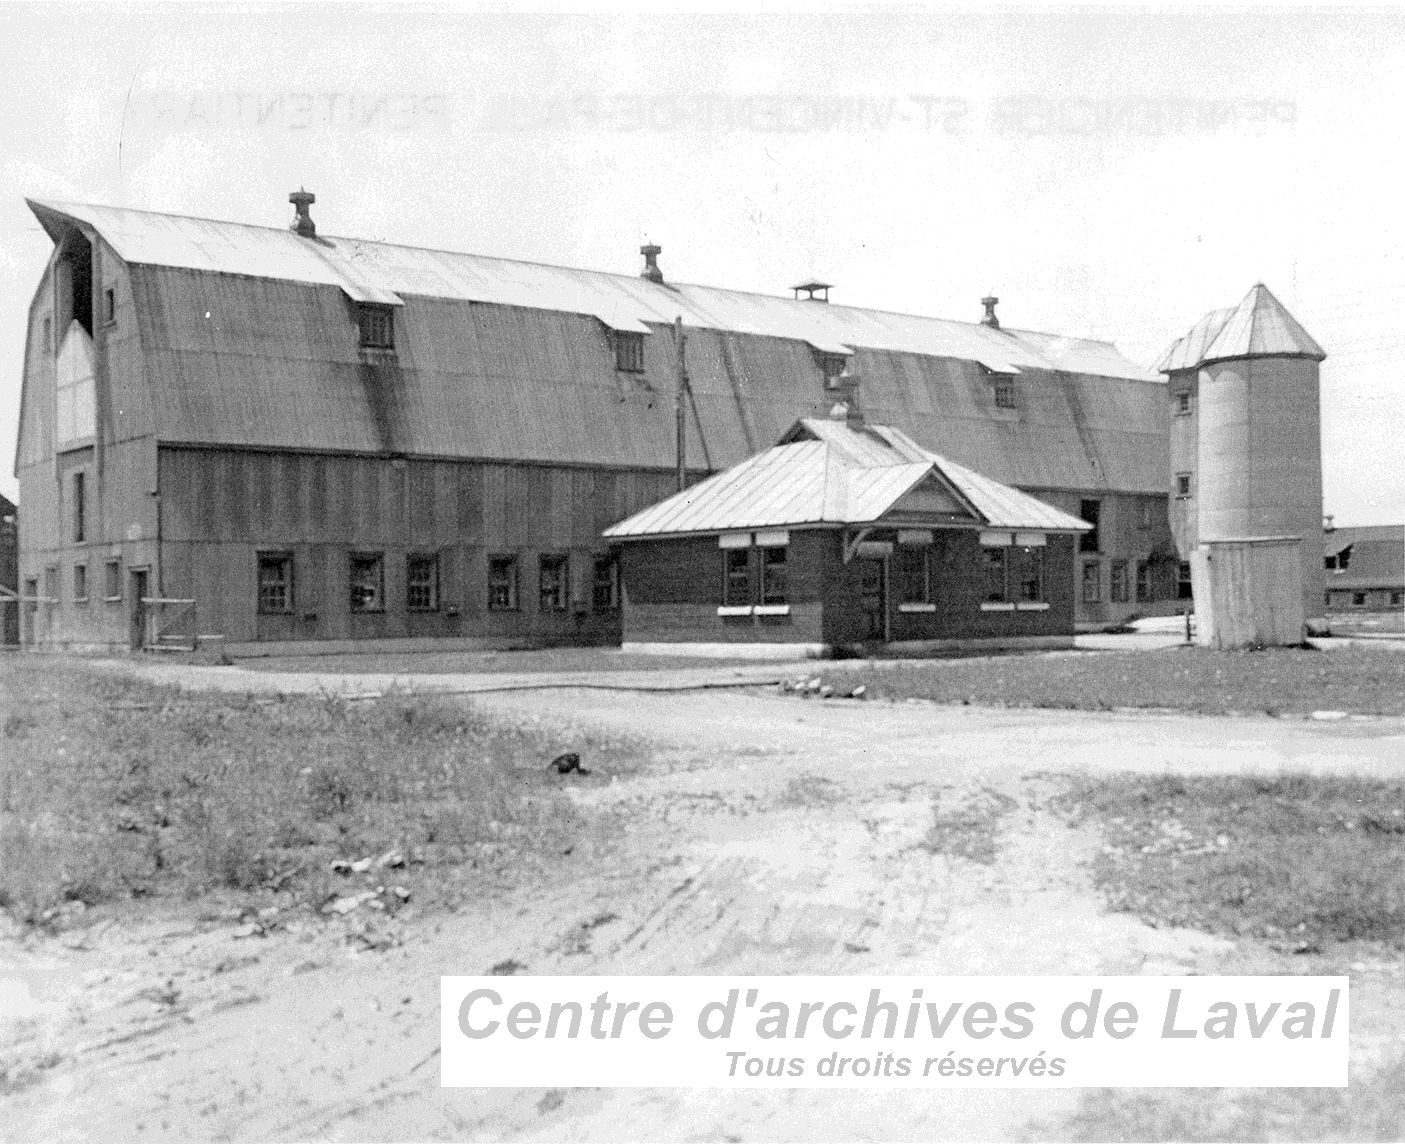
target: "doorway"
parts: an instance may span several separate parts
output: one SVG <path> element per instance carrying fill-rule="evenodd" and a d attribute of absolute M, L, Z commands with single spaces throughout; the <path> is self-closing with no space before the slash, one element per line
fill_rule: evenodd
<path fill-rule="evenodd" d="M 132 651 L 141 651 L 145 642 L 147 607 L 145 601 L 149 596 L 149 568 L 130 570 L 130 613 L 129 646 Z"/>
<path fill-rule="evenodd" d="M 886 559 L 859 559 L 860 591 L 860 610 L 862 618 L 862 637 L 865 642 L 888 642 L 887 591 L 887 576 Z"/>

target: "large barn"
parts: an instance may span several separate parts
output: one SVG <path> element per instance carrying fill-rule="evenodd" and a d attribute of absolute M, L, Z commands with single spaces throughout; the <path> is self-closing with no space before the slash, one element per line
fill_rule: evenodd
<path fill-rule="evenodd" d="M 638 277 L 317 235 L 308 194 L 296 193 L 294 225 L 284 229 L 89 205 L 29 202 L 55 246 L 30 307 L 18 452 L 23 639 L 34 646 L 177 646 L 199 635 L 221 637 L 234 652 L 620 641 L 618 565 L 603 530 L 677 491 L 679 405 L 689 482 L 723 470 L 775 443 L 798 418 L 827 415 L 833 382 L 846 368 L 862 378 L 865 415 L 933 451 L 1094 525 L 1073 544 L 1076 621 L 1089 627 L 1177 607 L 1183 588 L 1167 519 L 1167 386 L 1104 342 L 1001 328 L 991 298 L 983 321 L 969 323 L 834 305 L 819 282 L 782 297 L 668 282 L 651 247 Z"/>

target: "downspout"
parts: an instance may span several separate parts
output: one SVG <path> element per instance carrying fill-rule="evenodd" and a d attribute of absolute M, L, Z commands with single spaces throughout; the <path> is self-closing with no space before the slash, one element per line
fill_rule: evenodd
<path fill-rule="evenodd" d="M 675 318 L 674 331 L 675 364 L 676 376 L 675 434 L 676 478 L 677 491 L 681 492 L 687 487 L 686 468 L 686 416 L 685 397 L 688 387 L 685 359 L 685 338 L 681 316 Z"/>

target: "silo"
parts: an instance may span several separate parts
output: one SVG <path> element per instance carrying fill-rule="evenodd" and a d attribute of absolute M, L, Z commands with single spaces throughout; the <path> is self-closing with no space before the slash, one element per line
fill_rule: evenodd
<path fill-rule="evenodd" d="M 1257 284 L 1227 320 L 1203 353 L 1198 378 L 1198 446 L 1196 470 L 1196 529 L 1200 543 L 1298 536 L 1303 616 L 1312 618 L 1323 612 L 1322 493 L 1318 366 L 1326 354 L 1264 285 Z"/>

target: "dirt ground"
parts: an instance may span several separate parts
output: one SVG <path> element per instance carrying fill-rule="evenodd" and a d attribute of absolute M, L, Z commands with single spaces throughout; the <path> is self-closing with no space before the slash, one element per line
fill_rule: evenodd
<path fill-rule="evenodd" d="M 1042 773 L 1087 768 L 1198 771 L 1313 769 L 1396 775 L 1405 756 L 1405 720 L 1365 719 L 1335 722 L 986 709 L 792 699 L 757 692 L 537 691 L 480 696 L 474 701 L 569 728 L 587 721 L 643 735 L 659 744 L 655 761 L 635 775 L 581 782 L 574 796 L 615 815 L 620 827 L 563 857 L 557 875 L 531 887 L 489 886 L 468 910 L 404 922 L 378 950 L 346 939 L 358 918 L 261 927 L 201 905 L 172 904 L 73 928 L 59 938 L 0 936 L 0 1040 L 34 1061 L 39 1077 L 0 1097 L 0 1138 L 8 1140 L 152 1139 L 785 1140 L 1019 1139 L 1033 1120 L 1048 1125 L 1078 1104 L 1078 1091 L 824 1093 L 662 1089 L 442 1090 L 438 1087 L 438 976 L 482 972 L 509 958 L 539 974 L 998 974 L 1310 972 L 1299 960 L 1190 931 L 1155 929 L 1100 908 L 1084 865 L 1098 838 L 1072 830 L 1046 805 L 1054 786 Z M 1353 1065 L 1368 1066 L 1405 1043 L 1405 981 L 1397 964 L 1353 964 Z M 935 796 L 946 806 L 1009 798 L 990 865 L 924 847 Z"/>

